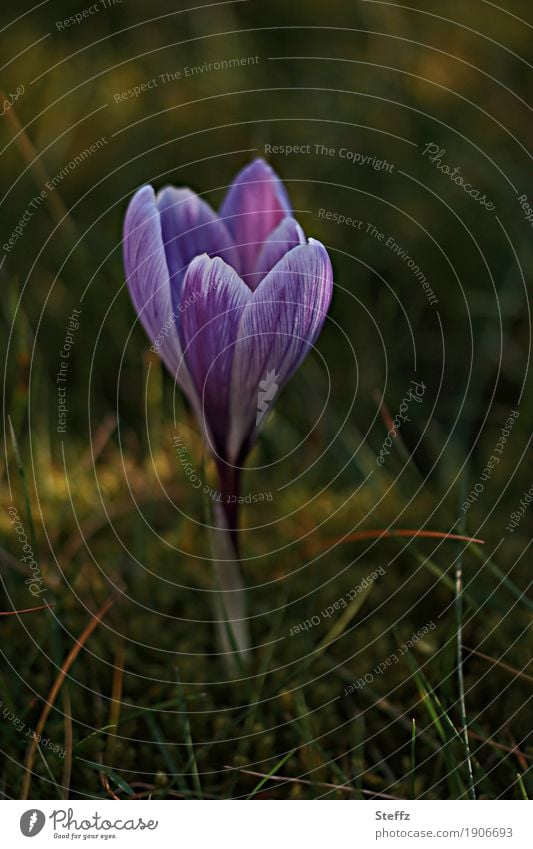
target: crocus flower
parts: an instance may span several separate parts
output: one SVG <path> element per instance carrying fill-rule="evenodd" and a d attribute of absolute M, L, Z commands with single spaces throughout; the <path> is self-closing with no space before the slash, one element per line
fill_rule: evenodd
<path fill-rule="evenodd" d="M 265 419 L 264 413 L 308 353 L 320 333 L 330 302 L 333 284 L 331 263 L 322 243 L 307 238 L 292 215 L 289 199 L 280 178 L 259 158 L 236 174 L 217 215 L 203 199 L 187 188 L 166 187 L 156 195 L 149 184 L 138 190 L 128 206 L 124 229 L 124 260 L 130 296 L 151 343 L 189 398 L 216 459 L 223 491 L 234 496 L 238 489 L 238 472 Z"/>

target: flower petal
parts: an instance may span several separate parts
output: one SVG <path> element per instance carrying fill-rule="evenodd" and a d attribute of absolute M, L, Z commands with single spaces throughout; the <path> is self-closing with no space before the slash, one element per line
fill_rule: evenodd
<path fill-rule="evenodd" d="M 249 275 L 246 281 L 249 287 L 254 291 L 262 280 L 268 273 L 283 257 L 288 251 L 300 244 L 306 244 L 306 237 L 301 227 L 293 217 L 286 217 L 281 222 L 272 232 L 264 243 L 256 262 L 256 269 L 254 275 Z"/>
<path fill-rule="evenodd" d="M 184 354 L 200 405 L 203 426 L 212 436 L 218 453 L 225 461 L 228 429 L 231 375 L 237 332 L 244 306 L 254 296 L 236 272 L 220 258 L 210 259 L 206 254 L 195 259 L 190 263 L 183 282 L 182 297 L 180 307 L 179 331 Z"/>
<path fill-rule="evenodd" d="M 124 222 L 123 253 L 127 283 L 131 298 L 140 320 L 150 340 L 174 378 L 179 380 L 186 391 L 190 390 L 190 384 L 184 368 L 180 368 L 181 352 L 176 326 L 176 317 L 172 303 L 170 282 L 161 229 L 160 215 L 156 205 L 154 189 L 148 185 L 138 190 L 129 204 Z"/>
<path fill-rule="evenodd" d="M 302 361 L 316 340 L 324 322 L 331 299 L 333 284 L 333 272 L 327 251 L 320 242 L 310 239 L 308 244 L 295 247 L 285 255 L 261 282 L 242 313 L 232 370 L 230 420 L 231 430 L 228 442 L 230 458 L 237 459 L 253 442 L 256 430 L 277 394 Z"/>
<path fill-rule="evenodd" d="M 283 184 L 267 163 L 261 159 L 256 159 L 253 163 L 241 170 L 234 180 L 220 209 L 220 218 L 224 221 L 232 235 L 240 257 L 240 273 L 244 280 L 255 271 L 256 262 L 263 243 L 284 217 L 291 214 L 290 202 Z"/>
<path fill-rule="evenodd" d="M 188 188 L 177 189 L 168 185 L 157 196 L 157 206 L 160 212 L 163 241 L 171 282 L 173 306 L 178 306 L 182 284 L 188 265 L 193 258 L 204 253 L 210 256 L 220 256 L 238 271 L 238 253 L 232 246 L 232 238 L 226 226 L 208 204 Z"/>

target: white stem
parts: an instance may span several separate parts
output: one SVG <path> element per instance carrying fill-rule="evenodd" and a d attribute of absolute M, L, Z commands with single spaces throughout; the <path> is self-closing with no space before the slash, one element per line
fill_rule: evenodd
<path fill-rule="evenodd" d="M 242 579 L 239 561 L 222 512 L 215 507 L 215 515 L 217 526 L 212 535 L 213 561 L 216 585 L 218 591 L 215 601 L 216 628 L 218 648 L 223 654 L 223 659 L 228 670 L 232 673 L 237 672 L 239 668 L 235 654 L 235 649 L 244 664 L 250 652 L 250 639 L 245 588 Z"/>

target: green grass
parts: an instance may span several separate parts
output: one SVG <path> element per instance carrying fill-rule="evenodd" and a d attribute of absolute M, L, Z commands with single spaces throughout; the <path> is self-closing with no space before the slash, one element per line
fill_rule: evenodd
<path fill-rule="evenodd" d="M 167 524 L 172 511 L 158 499 L 151 461 L 141 464 L 120 450 L 111 435 L 96 462 L 96 476 L 111 485 L 117 532 L 130 553 L 120 552 L 107 524 L 94 521 L 101 509 L 97 493 L 75 466 L 69 488 L 86 543 L 75 547 L 79 535 L 66 508 L 58 505 L 55 489 L 37 505 L 31 488 L 28 502 L 34 518 L 39 511 L 55 534 L 54 556 L 49 554 L 37 520 L 39 556 L 52 609 L 4 618 L 4 702 L 28 727 L 35 728 L 47 693 L 64 659 L 97 606 L 113 595 L 115 602 L 75 659 L 67 679 L 72 725 L 70 787 L 63 786 L 64 758 L 42 746 L 34 763 L 29 798 L 68 795 L 72 798 L 139 795 L 161 798 L 211 798 L 240 797 L 323 798 L 372 797 L 465 798 L 475 791 L 477 798 L 521 797 L 528 792 L 527 680 L 463 649 L 460 680 L 456 644 L 459 623 L 464 643 L 519 670 L 529 665 L 528 648 L 520 635 L 528 629 L 529 611 L 488 566 L 491 539 L 483 546 L 439 540 L 380 539 L 338 544 L 317 557 L 308 540 L 291 546 L 287 555 L 244 562 L 246 581 L 266 585 L 250 593 L 255 650 L 245 677 L 222 685 L 228 674 L 216 656 L 208 595 L 211 577 L 207 561 L 201 568 L 190 556 L 177 555 L 150 534 L 141 542 L 142 566 L 135 560 L 139 553 L 138 529 L 124 503 L 131 499 L 119 465 L 127 464 L 146 511 L 166 540 L 188 551 L 208 552 L 189 521 L 174 530 Z M 20 791 L 28 739 L 4 718 L 0 726 L 2 748 L 8 753 L 3 774 L 4 793 L 16 797 Z M 355 498 L 342 490 L 328 493 L 328 508 L 332 514 L 325 540 L 340 536 L 366 508 L 367 493 Z M 346 608 L 298 635 L 289 636 L 291 627 L 325 609 L 380 565 L 386 572 Z M 438 625 L 367 685 L 344 696 L 345 686 L 369 673 L 431 619 Z M 177 468 L 162 453 L 157 462 L 165 484 L 175 489 L 174 498 L 194 512 L 194 496 Z M 28 600 L 23 578 L 4 558 L 1 571 L 12 607 L 22 608 Z M 46 722 L 44 736 L 65 749 L 65 703 L 58 699 Z M 461 557 L 465 606 L 458 619 L 454 581 L 435 580 L 434 568 L 445 577 Z M 302 534 L 297 521 L 278 522 L 269 548 L 281 547 Z M 270 506 L 270 520 L 303 495 L 288 491 Z M 14 504 L 23 504 L 26 476 L 12 476 Z M 387 500 L 365 525 L 389 527 Z M 305 512 L 306 525 L 321 522 L 323 511 L 320 498 Z M 55 462 L 44 472 L 38 446 L 33 461 L 51 481 L 62 474 Z M 244 550 L 257 558 L 260 543 L 254 533 L 245 534 Z M 413 512 L 402 525 L 425 526 L 424 516 Z M 468 720 L 468 751 L 464 731 L 464 709 Z M 11 448 L 10 467 L 17 468 L 17 456 Z M 273 437 L 274 426 L 267 429 L 265 440 Z M 447 528 L 444 518 L 431 526 Z"/>

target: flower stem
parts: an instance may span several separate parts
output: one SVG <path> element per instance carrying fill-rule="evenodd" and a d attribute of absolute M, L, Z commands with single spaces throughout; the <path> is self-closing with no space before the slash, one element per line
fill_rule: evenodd
<path fill-rule="evenodd" d="M 230 537 L 237 560 L 239 557 L 239 537 L 238 533 L 239 517 L 239 507 L 240 485 L 241 469 L 235 466 L 220 462 L 218 465 L 218 473 L 220 482 L 221 496 L 221 501 L 215 504 L 215 513 L 219 507 L 221 515 L 216 516 L 217 522 L 217 526 L 220 527 L 222 522 Z"/>
<path fill-rule="evenodd" d="M 250 650 L 250 638 L 247 614 L 246 591 L 242 580 L 239 557 L 238 533 L 240 477 L 240 469 L 220 464 L 219 471 L 222 500 L 214 503 L 214 512 L 215 526 L 212 537 L 213 558 L 215 578 L 218 591 L 215 604 L 217 639 L 219 651 L 223 653 L 224 662 L 231 673 L 241 670 Z"/>

